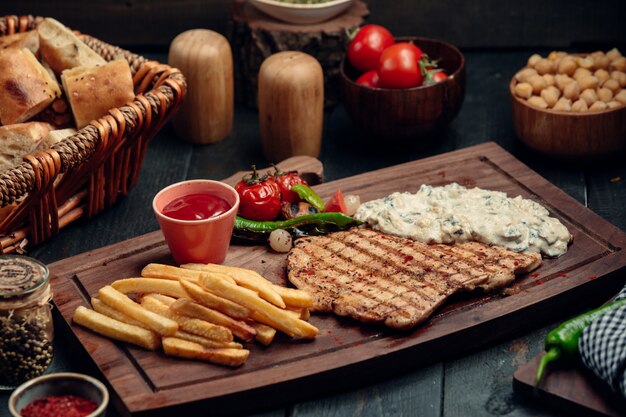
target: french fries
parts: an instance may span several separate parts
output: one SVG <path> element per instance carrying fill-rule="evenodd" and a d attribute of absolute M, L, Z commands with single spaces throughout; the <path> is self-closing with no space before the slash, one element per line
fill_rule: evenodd
<path fill-rule="evenodd" d="M 186 292 L 197 302 L 207 307 L 220 311 L 233 318 L 242 319 L 249 317 L 252 313 L 251 310 L 237 303 L 225 298 L 217 296 L 207 291 L 201 287 L 191 282 L 181 281 L 180 283 Z"/>
<path fill-rule="evenodd" d="M 99 290 L 99 297 L 102 302 L 134 319 L 143 323 L 157 333 L 163 336 L 173 335 L 178 329 L 178 323 L 170 319 L 157 314 L 146 309 L 129 298 L 124 294 L 118 291 L 114 288 L 110 286 L 105 286 Z"/>
<path fill-rule="evenodd" d="M 217 311 L 211 309 L 187 299 L 179 299 L 170 306 L 171 310 L 181 315 L 193 317 L 228 328 L 237 337 L 245 341 L 251 341 L 255 336 L 256 332 L 254 328 L 242 321 L 236 320 Z"/>
<path fill-rule="evenodd" d="M 180 282 L 172 280 L 151 278 L 128 278 L 115 281 L 110 285 L 120 292 L 125 294 L 138 293 L 156 293 L 177 298 L 185 297 L 186 293 Z"/>
<path fill-rule="evenodd" d="M 73 317 L 74 322 L 104 336 L 117 340 L 133 344 L 149 350 L 157 350 L 161 345 L 161 339 L 157 334 L 146 329 L 116 320 L 93 310 L 88 309 L 83 306 L 79 306 L 75 311 Z"/>
<path fill-rule="evenodd" d="M 214 264 L 197 264 L 191 263 L 182 265 L 181 268 L 192 270 L 210 272 L 216 274 L 224 274 L 231 277 L 238 284 L 245 288 L 250 289 L 258 293 L 260 297 L 273 304 L 284 309 L 287 306 L 281 297 L 275 290 L 273 284 L 254 271 L 236 267 Z"/>
<path fill-rule="evenodd" d="M 199 278 L 202 274 L 202 270 L 185 269 L 168 265 L 152 263 L 144 267 L 141 273 L 142 277 L 156 278 L 174 280 L 185 280 L 196 283 L 199 283 Z M 231 283 L 236 284 L 235 280 L 225 274 L 223 278 L 230 281 Z"/>
<path fill-rule="evenodd" d="M 166 354 L 173 356 L 181 357 L 189 359 L 196 359 L 233 367 L 241 366 L 247 359 L 249 355 L 249 350 L 243 349 L 211 349 L 199 344 L 185 340 L 172 337 L 166 337 L 162 339 L 163 348 Z"/>
<path fill-rule="evenodd" d="M 279 330 L 294 338 L 314 338 L 319 330 L 306 321 L 309 317 L 309 308 L 315 304 L 306 292 L 273 284 L 254 271 L 216 264 L 189 264 L 178 267 L 153 263 L 145 266 L 141 272 L 142 278 L 130 278 L 120 279 L 99 289 L 97 296 L 91 299 L 93 311 L 81 306 L 74 312 L 74 322 L 95 332 L 119 341 L 127 342 L 151 350 L 162 348 L 167 355 L 200 360 L 232 367 L 241 366 L 251 353 L 233 338 L 246 342 L 255 341 L 265 346 L 271 344 Z M 132 299 L 127 294 L 135 294 Z"/>
<path fill-rule="evenodd" d="M 173 310 L 168 306 L 162 303 L 152 294 L 143 297 L 141 303 L 143 307 L 152 312 L 177 322 L 180 330 L 209 339 L 222 342 L 229 342 L 233 341 L 233 334 L 228 328 L 181 314 Z"/>
<path fill-rule="evenodd" d="M 197 343 L 209 348 L 224 348 L 241 349 L 244 347 L 240 343 L 234 342 L 221 342 L 209 339 L 193 334 L 178 330 L 173 337 Z"/>
<path fill-rule="evenodd" d="M 255 340 L 262 344 L 262 345 L 266 346 L 270 345 L 274 338 L 277 332 L 274 328 L 260 323 L 253 323 L 252 326 L 256 331 Z"/>
<path fill-rule="evenodd" d="M 307 292 L 293 288 L 284 287 L 274 284 L 273 289 L 281 296 L 284 301 L 288 306 L 293 307 L 310 308 L 314 306 L 314 302 L 310 295 Z"/>
<path fill-rule="evenodd" d="M 93 309 L 97 312 L 107 316 L 113 319 L 132 325 L 144 328 L 150 330 L 148 326 L 107 305 L 97 298 L 92 297 L 91 302 Z"/>
<path fill-rule="evenodd" d="M 260 298 L 255 292 L 245 288 L 233 285 L 225 281 L 218 278 L 214 278 L 211 274 L 206 274 L 201 277 L 202 286 L 220 296 L 237 302 L 254 311 L 252 318 L 257 321 L 275 328 L 283 332 L 292 337 L 307 338 L 313 338 L 318 334 L 318 329 L 309 323 L 294 317 L 289 313 Z"/>

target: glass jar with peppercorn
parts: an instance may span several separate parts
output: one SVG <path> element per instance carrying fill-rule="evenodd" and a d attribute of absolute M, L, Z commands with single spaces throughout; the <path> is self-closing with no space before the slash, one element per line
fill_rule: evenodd
<path fill-rule="evenodd" d="M 0 256 L 0 389 L 12 389 L 24 382 L 42 374 L 52 362 L 53 354 L 53 325 L 50 302 L 52 298 L 47 267 L 35 259 L 17 255 Z"/>

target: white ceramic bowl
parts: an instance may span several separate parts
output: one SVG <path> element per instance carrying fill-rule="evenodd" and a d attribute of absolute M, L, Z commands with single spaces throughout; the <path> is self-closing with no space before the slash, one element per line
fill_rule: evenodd
<path fill-rule="evenodd" d="M 20 411 L 26 406 L 32 402 L 40 398 L 44 398 L 51 395 L 75 395 L 92 400 L 98 404 L 98 408 L 87 417 L 104 417 L 109 399 L 109 395 L 107 389 L 101 382 L 94 378 L 86 375 L 75 373 L 54 373 L 41 376 L 33 379 L 19 386 L 11 395 L 9 401 L 9 410 L 12 416 L 16 417 L 20 417 Z"/>
<path fill-rule="evenodd" d="M 272 0 L 250 0 L 250 3 L 263 12 L 275 18 L 289 23 L 302 24 L 310 24 L 322 22 L 331 18 L 345 11 L 353 2 L 353 0 L 332 0 L 324 3 L 310 4 L 296 4 L 283 2 Z"/>

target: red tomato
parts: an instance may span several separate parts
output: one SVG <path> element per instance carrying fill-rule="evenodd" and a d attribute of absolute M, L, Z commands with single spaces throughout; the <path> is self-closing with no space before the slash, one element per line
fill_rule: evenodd
<path fill-rule="evenodd" d="M 285 172 L 280 170 L 276 167 L 276 171 L 274 174 L 274 178 L 279 187 L 282 198 L 282 201 L 286 201 L 290 203 L 296 202 L 300 201 L 299 195 L 291 190 L 291 186 L 299 184 L 303 184 L 308 186 L 308 183 L 300 177 L 296 171 Z"/>
<path fill-rule="evenodd" d="M 240 182 L 235 185 L 235 189 L 240 197 L 239 214 L 244 218 L 257 221 L 268 221 L 275 220 L 280 212 L 281 202 L 281 193 L 278 185 L 272 177 L 267 175 L 260 178 L 257 173 L 255 167 L 253 167 L 253 172 L 250 176 L 245 176 Z"/>
<path fill-rule="evenodd" d="M 380 59 L 378 70 L 379 78 L 379 86 L 383 88 L 409 88 L 416 87 L 422 84 L 423 78 L 422 72 L 418 61 L 421 56 L 421 51 L 415 45 L 408 43 L 398 43 L 384 50 Z"/>
<path fill-rule="evenodd" d="M 343 195 L 341 190 L 337 190 L 333 196 L 329 200 L 325 205 L 324 212 L 340 212 L 346 215 L 347 211 Z"/>
<path fill-rule="evenodd" d="M 379 84 L 379 76 L 377 72 L 378 71 L 373 70 L 367 72 L 363 74 L 358 78 L 357 77 L 356 83 L 362 85 L 372 88 L 378 88 Z"/>
<path fill-rule="evenodd" d="M 350 64 L 359 71 L 364 72 L 377 69 L 379 60 L 382 53 L 386 48 L 394 44 L 394 39 L 390 32 L 382 26 L 370 24 L 366 25 L 361 28 L 348 46 L 347 55 Z"/>
<path fill-rule="evenodd" d="M 433 81 L 437 82 L 441 82 L 448 78 L 448 76 L 442 71 L 436 71 L 432 76 Z"/>

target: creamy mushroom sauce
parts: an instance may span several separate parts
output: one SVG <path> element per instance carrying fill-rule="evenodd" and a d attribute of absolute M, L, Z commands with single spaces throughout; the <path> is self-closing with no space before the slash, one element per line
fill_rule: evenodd
<path fill-rule="evenodd" d="M 426 243 L 447 243 L 473 241 L 502 246 L 518 252 L 539 252 L 548 257 L 558 257 L 566 252 L 572 237 L 566 227 L 557 219 L 549 216 L 548 210 L 536 202 L 520 197 L 508 198 L 506 193 L 475 188 L 468 189 L 456 183 L 438 187 L 422 185 L 417 193 L 397 192 L 383 198 L 361 204 L 354 217 L 367 223 L 377 230 L 394 235 L 409 238 Z"/>

